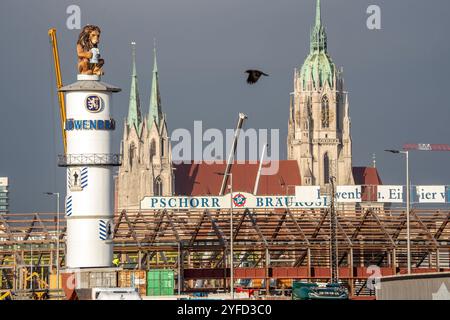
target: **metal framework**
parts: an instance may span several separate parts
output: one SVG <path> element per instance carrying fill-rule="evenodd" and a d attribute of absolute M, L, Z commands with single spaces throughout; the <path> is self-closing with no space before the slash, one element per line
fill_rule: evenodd
<path fill-rule="evenodd" d="M 97 166 L 101 165 L 108 166 L 120 166 L 122 159 L 121 154 L 67 154 L 69 155 L 64 154 L 58 156 L 58 166 L 62 167 L 79 166 L 91 166 L 89 165 Z"/>
<path fill-rule="evenodd" d="M 171 268 L 180 272 L 182 291 L 228 289 L 229 267 L 229 245 L 230 215 L 228 210 L 214 211 L 154 211 L 124 210 L 116 213 L 114 233 L 115 252 L 124 268 Z M 330 215 L 327 209 L 307 210 L 266 210 L 254 211 L 233 209 L 234 273 L 241 284 L 261 289 L 261 282 L 265 279 L 265 289 L 290 287 L 292 279 L 328 282 L 331 276 L 330 245 Z M 378 266 L 382 275 L 406 273 L 406 215 L 403 209 L 386 210 L 378 208 L 337 210 L 338 275 L 340 280 L 348 285 L 352 296 L 373 295 L 366 285 L 369 275 L 367 268 L 374 265 Z M 20 290 L 32 286 L 26 279 L 27 274 L 37 272 L 41 281 L 46 281 L 56 264 L 56 214 L 39 213 L 0 215 L 0 256 L 1 288 Z M 419 209 L 411 210 L 411 237 L 413 272 L 437 272 L 450 270 L 450 209 Z M 63 244 L 65 237 L 65 224 L 62 219 L 60 238 Z M 59 265 L 64 266 L 64 245 L 61 245 Z M 242 279 L 254 279 L 250 283 Z"/>

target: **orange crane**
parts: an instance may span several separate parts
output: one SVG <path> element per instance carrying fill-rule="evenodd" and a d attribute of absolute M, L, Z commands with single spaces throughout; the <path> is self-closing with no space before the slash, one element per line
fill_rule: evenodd
<path fill-rule="evenodd" d="M 52 49 L 54 62 L 55 71 L 56 79 L 56 85 L 58 90 L 63 87 L 62 80 L 60 65 L 59 57 L 57 40 L 56 35 L 56 28 L 51 28 L 48 32 Z M 64 149 L 64 155 L 67 151 L 67 145 L 65 128 L 66 114 L 64 94 L 58 91 L 58 98 L 59 102 L 60 110 L 60 120 L 62 136 Z"/>

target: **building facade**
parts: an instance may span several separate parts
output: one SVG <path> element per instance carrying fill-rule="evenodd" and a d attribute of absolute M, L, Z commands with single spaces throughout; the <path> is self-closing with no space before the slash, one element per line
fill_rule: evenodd
<path fill-rule="evenodd" d="M 341 70 L 337 69 L 328 52 L 327 34 L 321 18 L 320 0 L 317 1 L 315 24 L 310 34 L 310 52 L 300 69 L 294 69 L 294 90 L 291 95 L 290 112 L 287 141 L 288 159 L 297 160 L 304 185 L 319 185 L 323 187 L 329 184 L 330 177 L 335 176 L 337 185 L 353 185 L 354 181 L 352 173 L 352 143 L 350 130 L 351 126 L 347 92 L 344 91 L 344 83 Z"/>
<path fill-rule="evenodd" d="M 128 116 L 124 123 L 124 129 L 123 138 L 121 143 L 122 163 L 116 179 L 116 184 L 117 209 L 131 208 L 138 209 L 140 201 L 144 196 L 151 195 L 165 196 L 172 195 L 173 189 L 171 146 L 168 134 L 166 119 L 166 115 L 162 112 L 161 99 L 159 87 L 156 53 L 154 49 L 154 62 L 150 101 L 148 114 L 144 116 L 141 111 L 136 64 L 135 44 L 132 43 L 132 72 Z"/>
<path fill-rule="evenodd" d="M 9 213 L 9 189 L 8 178 L 6 177 L 0 177 L 0 214 L 5 214 Z"/>

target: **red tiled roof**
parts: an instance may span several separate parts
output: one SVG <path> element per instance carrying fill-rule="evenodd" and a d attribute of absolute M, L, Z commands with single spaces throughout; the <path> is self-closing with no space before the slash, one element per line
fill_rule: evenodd
<path fill-rule="evenodd" d="M 352 168 L 354 180 L 356 185 L 382 185 L 382 182 L 377 169 L 373 167 L 354 167 Z"/>
<path fill-rule="evenodd" d="M 382 184 L 381 178 L 379 177 L 378 170 L 373 167 L 352 167 L 353 171 L 354 181 L 356 185 L 362 185 L 362 201 L 377 201 L 377 186 Z"/>
<path fill-rule="evenodd" d="M 173 165 L 175 169 L 175 194 L 195 196 L 204 195 L 217 195 L 219 194 L 226 166 L 226 163 L 216 163 L 212 164 L 204 163 L 195 163 L 187 164 L 183 163 Z M 283 160 L 276 162 L 279 166 L 277 174 L 271 175 L 261 175 L 259 183 L 258 195 L 283 195 L 287 194 L 292 195 L 296 194 L 294 186 L 301 184 L 300 174 L 297 161 L 293 160 Z M 253 193 L 259 162 L 244 163 L 238 162 L 234 162 L 231 169 L 233 184 L 233 190 L 251 193 Z"/>
<path fill-rule="evenodd" d="M 206 195 L 218 195 L 220 190 L 221 185 L 226 166 L 226 163 L 215 163 L 211 164 L 203 162 L 202 163 L 178 164 L 174 164 L 175 184 L 175 195 L 182 195 L 195 196 Z M 277 162 L 279 166 L 278 172 L 273 175 L 261 175 L 259 183 L 258 195 L 295 195 L 295 186 L 301 185 L 301 179 L 297 161 L 293 160 L 282 160 Z M 233 190 L 238 191 L 253 193 L 254 186 L 259 165 L 259 162 L 247 162 L 243 163 L 234 162 L 231 170 L 233 182 Z M 381 185 L 382 183 L 376 168 L 370 167 L 353 167 L 353 172 L 354 180 L 356 185 Z M 363 201 L 371 201 L 376 200 L 376 187 L 363 187 L 362 193 Z"/>

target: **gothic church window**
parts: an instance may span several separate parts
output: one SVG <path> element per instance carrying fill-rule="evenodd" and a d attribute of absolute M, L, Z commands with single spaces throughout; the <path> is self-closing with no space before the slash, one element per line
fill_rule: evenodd
<path fill-rule="evenodd" d="M 162 196 L 163 192 L 163 186 L 162 181 L 159 175 L 155 180 L 154 183 L 154 196 Z"/>
<path fill-rule="evenodd" d="M 156 144 L 154 139 L 152 139 L 150 145 L 150 160 L 154 159 L 153 158 L 156 154 Z"/>
<path fill-rule="evenodd" d="M 165 151 L 165 147 L 164 147 L 165 145 L 165 141 L 163 137 L 161 140 L 161 157 L 164 157 Z"/>
<path fill-rule="evenodd" d="M 323 160 L 324 180 L 324 184 L 328 184 L 330 179 L 330 162 L 329 158 L 328 153 L 325 153 Z"/>
<path fill-rule="evenodd" d="M 129 164 L 131 168 L 132 166 L 134 161 L 136 150 L 135 144 L 133 143 L 132 143 L 129 150 Z"/>
<path fill-rule="evenodd" d="M 329 101 L 327 97 L 325 95 L 322 99 L 321 110 L 321 116 L 322 128 L 329 128 L 330 121 L 329 116 Z"/>

